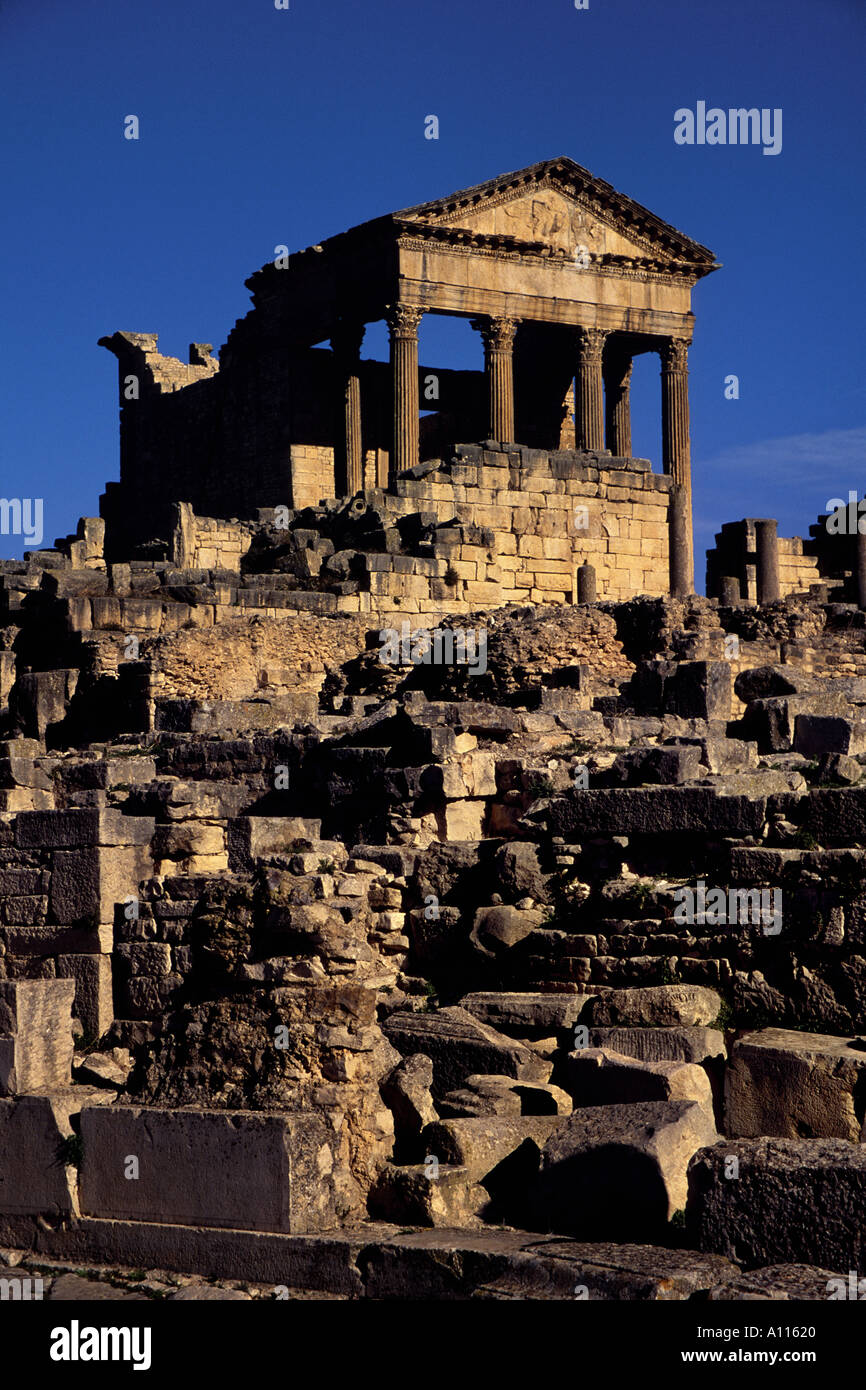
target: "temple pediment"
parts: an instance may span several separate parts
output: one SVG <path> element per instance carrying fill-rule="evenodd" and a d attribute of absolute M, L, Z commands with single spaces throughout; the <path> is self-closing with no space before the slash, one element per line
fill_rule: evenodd
<path fill-rule="evenodd" d="M 561 255 L 578 256 L 584 248 L 592 261 L 604 256 L 692 265 L 708 270 L 715 265 L 714 254 L 570 160 L 562 159 L 532 166 L 433 202 L 404 210 L 394 215 L 401 221 L 468 231 L 483 236 L 509 236 L 524 242 L 538 243 Z"/>

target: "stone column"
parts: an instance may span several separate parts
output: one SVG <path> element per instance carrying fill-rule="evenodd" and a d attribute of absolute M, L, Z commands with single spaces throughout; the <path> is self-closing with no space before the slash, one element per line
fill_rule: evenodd
<path fill-rule="evenodd" d="M 606 334 L 602 329 L 581 327 L 579 331 L 577 367 L 575 385 L 575 433 L 577 450 L 604 451 L 604 428 L 602 354 Z"/>
<path fill-rule="evenodd" d="M 424 310 L 419 307 L 397 303 L 386 307 L 386 318 L 390 334 L 390 353 L 393 388 L 393 430 L 389 473 L 391 485 L 399 473 L 419 463 L 418 326 Z"/>
<path fill-rule="evenodd" d="M 604 385 L 606 446 L 615 457 L 632 457 L 632 447 L 630 403 L 630 384 L 633 362 L 631 357 L 615 352 L 604 365 Z"/>
<path fill-rule="evenodd" d="M 365 325 L 339 322 L 331 339 L 331 346 L 335 356 L 341 387 L 341 395 L 343 403 L 342 437 L 338 437 L 335 453 L 335 486 L 337 495 L 355 493 L 364 489 L 359 363 L 361 346 L 365 331 Z"/>
<path fill-rule="evenodd" d="M 577 586 L 577 604 L 595 604 L 597 593 L 596 570 L 589 562 L 584 562 L 577 570 L 576 574 Z"/>
<path fill-rule="evenodd" d="M 517 321 L 508 317 L 492 317 L 483 319 L 472 319 L 472 326 L 481 333 L 484 344 L 489 407 L 489 437 L 496 442 L 514 442 L 515 434 L 514 384 L 513 373 L 513 348 Z"/>
<path fill-rule="evenodd" d="M 860 531 L 859 522 L 856 538 L 856 566 L 857 600 L 860 609 L 866 609 L 866 533 Z"/>
<path fill-rule="evenodd" d="M 690 545 L 691 533 L 691 516 L 690 499 L 686 489 L 681 484 L 676 484 L 670 489 L 669 516 L 669 561 L 671 594 L 675 597 L 687 597 L 693 590 L 693 576 Z"/>
<path fill-rule="evenodd" d="M 756 579 L 758 604 L 770 603 L 781 598 L 779 568 L 777 520 L 760 520 L 755 522 L 756 542 Z"/>
<path fill-rule="evenodd" d="M 683 490 L 681 505 L 686 511 L 681 523 L 685 526 L 688 555 L 687 592 L 693 592 L 694 578 L 689 422 L 688 375 L 687 361 L 688 343 L 685 339 L 671 337 L 664 340 L 660 350 L 662 394 L 662 434 L 663 468 Z"/>

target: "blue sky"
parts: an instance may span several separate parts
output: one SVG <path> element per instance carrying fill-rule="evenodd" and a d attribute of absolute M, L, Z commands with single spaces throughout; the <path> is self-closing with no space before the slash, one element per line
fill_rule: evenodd
<path fill-rule="evenodd" d="M 159 332 L 161 350 L 185 358 L 189 341 L 221 343 L 250 304 L 243 280 L 282 244 L 300 248 L 382 212 L 423 201 L 546 158 L 567 154 L 714 251 L 725 268 L 699 283 L 692 299 L 698 322 L 690 361 L 696 546 L 702 552 L 721 522 L 747 515 L 778 516 L 782 534 L 804 533 L 830 497 L 865 489 L 866 394 L 861 320 L 864 284 L 863 0 L 592 0 L 583 12 L 570 0 L 295 0 L 278 12 L 272 0 L 0 0 L 0 120 L 2 124 L 2 383 L 5 394 L 0 460 L 1 495 L 44 497 L 46 543 L 73 529 L 79 515 L 96 513 L 105 481 L 118 477 L 116 366 L 95 340 L 118 329 Z M 758 147 L 680 146 L 673 141 L 675 109 L 715 106 L 783 109 L 783 145 L 776 157 Z M 635 364 L 634 450 L 660 464 L 658 359 L 646 356 Z M 442 365 L 480 366 L 481 343 L 465 323 L 427 317 L 422 328 L 422 359 Z M 365 355 L 384 356 L 384 333 L 369 330 Z M 140 117 L 140 140 L 122 138 L 128 114 Z M 424 139 L 424 117 L 439 116 L 440 140 Z M 739 376 L 739 400 L 725 400 L 724 379 Z M 0 555 L 21 554 L 15 537 L 0 536 Z"/>

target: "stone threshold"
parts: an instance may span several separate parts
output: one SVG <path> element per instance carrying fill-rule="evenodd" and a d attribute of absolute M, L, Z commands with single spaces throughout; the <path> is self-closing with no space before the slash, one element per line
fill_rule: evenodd
<path fill-rule="evenodd" d="M 380 1300 L 507 1298 L 553 1300 L 576 1299 L 658 1301 L 685 1300 L 736 1280 L 741 1272 L 723 1256 L 649 1246 L 578 1242 L 569 1238 L 501 1228 L 487 1230 L 407 1229 L 381 1223 L 320 1235 L 292 1235 L 81 1217 L 75 1225 L 51 1230 L 43 1220 L 0 1216 L 0 1245 L 27 1249 L 31 1255 L 174 1271 L 204 1278 L 242 1280 L 326 1294 Z"/>

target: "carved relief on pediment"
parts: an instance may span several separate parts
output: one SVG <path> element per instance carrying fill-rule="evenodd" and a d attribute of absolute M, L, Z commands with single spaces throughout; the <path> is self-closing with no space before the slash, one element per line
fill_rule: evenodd
<path fill-rule="evenodd" d="M 651 243 L 627 229 L 617 227 L 556 188 L 544 187 L 516 194 L 498 193 L 474 206 L 452 211 L 434 220 L 487 235 L 508 235 L 526 241 L 541 242 L 574 258 L 583 249 L 588 255 L 587 263 L 605 254 L 630 257 L 642 257 L 653 250 Z"/>
<path fill-rule="evenodd" d="M 499 210 L 501 219 L 499 230 L 530 240 L 540 241 L 556 249 L 571 254 L 580 246 L 586 246 L 589 251 L 597 254 L 604 250 L 604 228 L 582 208 L 572 201 L 551 190 L 544 190 L 530 197 L 503 204 Z"/>

